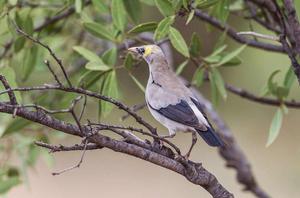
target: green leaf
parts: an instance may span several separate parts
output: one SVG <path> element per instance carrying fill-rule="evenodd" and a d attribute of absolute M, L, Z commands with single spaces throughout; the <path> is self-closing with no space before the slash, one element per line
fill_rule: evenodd
<path fill-rule="evenodd" d="M 181 74 L 183 70 L 186 66 L 188 62 L 188 60 L 186 60 L 180 64 L 177 68 L 176 71 L 176 75 L 180 75 Z"/>
<path fill-rule="evenodd" d="M 4 180 L 2 178 L 0 181 L 0 194 L 3 194 L 7 192 L 13 187 L 21 183 L 21 182 L 18 176 L 12 176 L 14 177 L 9 177 Z"/>
<path fill-rule="evenodd" d="M 99 23 L 90 22 L 86 22 L 84 23 L 83 24 L 84 28 L 89 32 L 95 36 L 103 39 L 108 40 L 114 41 L 115 40 L 112 33 L 103 25 Z"/>
<path fill-rule="evenodd" d="M 225 64 L 230 61 L 237 56 L 244 50 L 247 45 L 242 45 L 242 46 L 231 52 L 224 56 L 219 63 L 216 64 L 216 66 L 220 66 Z"/>
<path fill-rule="evenodd" d="M 289 92 L 289 91 L 286 87 L 278 86 L 276 90 L 276 96 L 281 99 L 286 98 L 288 96 Z"/>
<path fill-rule="evenodd" d="M 211 68 L 211 76 L 210 80 L 212 80 L 216 86 L 219 92 L 223 99 L 226 99 L 227 97 L 227 93 L 226 91 L 224 82 L 222 77 L 218 70 L 215 68 Z"/>
<path fill-rule="evenodd" d="M 13 21 L 8 14 L 6 18 L 7 20 L 6 19 L 7 25 L 7 27 L 12 36 L 15 37 L 17 36 L 17 34 L 15 30 L 14 22 Z"/>
<path fill-rule="evenodd" d="M 132 68 L 133 64 L 133 57 L 129 52 L 126 56 L 124 63 L 124 67 L 129 70 Z"/>
<path fill-rule="evenodd" d="M 217 41 L 215 44 L 213 49 L 216 50 L 216 49 L 222 47 L 220 46 L 224 46 L 224 43 L 227 36 L 227 30 L 225 30 L 221 35 L 221 37 L 220 35 Z"/>
<path fill-rule="evenodd" d="M 195 12 L 194 8 L 189 14 L 186 22 L 185 25 L 188 25 L 193 18 L 195 13 Z"/>
<path fill-rule="evenodd" d="M 124 32 L 125 29 L 127 24 L 127 18 L 123 2 L 122 0 L 112 0 L 111 9 L 112 19 L 114 24 L 120 31 Z"/>
<path fill-rule="evenodd" d="M 76 13 L 81 13 L 82 9 L 82 0 L 75 0 L 75 9 Z"/>
<path fill-rule="evenodd" d="M 15 53 L 18 53 L 24 46 L 26 39 L 23 37 L 21 36 L 17 38 L 14 43 L 14 49 Z"/>
<path fill-rule="evenodd" d="M 30 35 L 33 35 L 34 30 L 34 26 L 33 21 L 29 14 L 28 14 L 25 20 L 24 22 L 23 20 L 22 30 L 23 28 L 25 32 Z"/>
<path fill-rule="evenodd" d="M 229 0 L 220 0 L 222 1 L 218 1 L 216 5 L 214 6 L 212 11 L 212 15 L 219 19 L 221 22 L 225 22 L 227 19 L 229 15 Z"/>
<path fill-rule="evenodd" d="M 74 46 L 73 49 L 74 50 L 82 56 L 89 61 L 94 62 L 102 62 L 101 58 L 98 55 L 91 51 L 83 47 L 79 46 Z"/>
<path fill-rule="evenodd" d="M 165 18 L 161 21 L 160 21 L 155 31 L 154 36 L 154 40 L 156 41 L 160 40 L 166 36 L 168 34 L 170 26 L 174 23 L 175 17 L 176 16 L 170 16 Z"/>
<path fill-rule="evenodd" d="M 211 91 L 211 96 L 212 100 L 211 98 L 214 107 L 216 107 L 218 105 L 219 99 L 219 94 L 217 86 L 215 81 L 214 80 L 213 76 L 212 78 L 212 74 L 213 73 L 209 72 L 210 85 Z"/>
<path fill-rule="evenodd" d="M 291 87 L 296 78 L 296 77 L 293 70 L 292 65 L 287 71 L 284 78 L 284 84 L 283 82 L 284 87 L 286 87 L 289 91 Z"/>
<path fill-rule="evenodd" d="M 84 88 L 88 89 L 94 85 L 98 81 L 102 78 L 104 78 L 104 76 L 106 72 L 107 71 L 103 72 L 91 71 L 87 71 L 84 75 L 83 74 L 79 80 L 79 85 L 81 86 L 82 84 Z"/>
<path fill-rule="evenodd" d="M 154 6 L 155 4 L 154 0 L 140 0 L 141 2 L 149 6 Z"/>
<path fill-rule="evenodd" d="M 123 1 L 127 12 L 130 17 L 135 24 L 136 24 L 140 21 L 142 8 L 141 7 L 139 0 L 125 0 Z"/>
<path fill-rule="evenodd" d="M 95 8 L 101 13 L 108 13 L 109 11 L 109 7 L 101 0 L 92 0 L 92 3 Z"/>
<path fill-rule="evenodd" d="M 2 135 L 2 137 L 17 132 L 21 130 L 27 126 L 31 124 L 31 122 L 22 118 L 16 118 L 14 119 L 9 123 L 4 132 Z"/>
<path fill-rule="evenodd" d="M 170 27 L 169 34 L 170 39 L 171 43 L 176 50 L 182 54 L 187 57 L 189 57 L 189 51 L 186 43 L 182 36 L 178 30 L 172 27 Z"/>
<path fill-rule="evenodd" d="M 102 62 L 88 62 L 85 66 L 85 67 L 87 70 L 98 71 L 106 71 L 110 69 L 111 69 L 111 68 Z"/>
<path fill-rule="evenodd" d="M 145 88 L 139 81 L 139 80 L 135 78 L 136 77 L 131 74 L 129 74 L 130 76 L 136 84 L 141 90 L 141 91 L 145 93 Z"/>
<path fill-rule="evenodd" d="M 242 61 L 238 56 L 231 59 L 231 60 L 224 64 L 222 65 L 225 66 L 237 66 L 241 64 L 242 62 Z"/>
<path fill-rule="evenodd" d="M 24 73 L 23 80 L 25 81 L 27 80 L 33 71 L 35 67 L 37 58 L 38 48 L 36 45 L 33 45 L 31 48 L 26 51 L 24 55 L 23 70 L 23 75 Z"/>
<path fill-rule="evenodd" d="M 215 49 L 214 49 L 213 53 L 210 54 L 210 56 L 214 56 L 218 55 L 224 51 L 227 47 L 227 45 L 223 45 L 219 47 Z"/>
<path fill-rule="evenodd" d="M 135 34 L 145 32 L 151 32 L 155 31 L 155 28 L 156 30 L 158 24 L 155 22 L 146 22 L 148 23 L 143 23 L 138 25 L 134 27 L 130 30 L 129 29 L 128 34 Z"/>
<path fill-rule="evenodd" d="M 100 89 L 100 93 L 106 96 L 113 97 L 111 98 L 117 99 L 119 96 L 119 92 L 116 75 L 116 73 L 113 69 L 113 71 L 109 72 L 104 80 Z M 100 100 L 99 103 L 99 114 L 105 117 L 106 116 L 110 113 L 114 106 L 110 103 L 105 101 Z"/>
<path fill-rule="evenodd" d="M 110 66 L 114 66 L 116 62 L 117 58 L 117 48 L 115 47 L 111 47 L 113 48 L 109 49 L 103 53 L 102 58 L 103 62 L 108 65 Z"/>
<path fill-rule="evenodd" d="M 203 84 L 204 80 L 204 71 L 206 71 L 202 68 L 200 68 L 198 67 L 193 76 L 192 80 L 192 84 L 197 86 L 198 87 L 199 87 Z"/>
<path fill-rule="evenodd" d="M 174 14 L 174 12 L 171 2 L 167 0 L 155 0 L 155 3 L 160 12 L 165 16 L 170 16 Z"/>
<path fill-rule="evenodd" d="M 201 43 L 200 38 L 197 34 L 198 33 L 193 32 L 190 45 L 189 49 L 191 56 L 196 57 L 198 57 L 200 52 L 201 47 Z"/>
<path fill-rule="evenodd" d="M 270 146 L 276 139 L 278 137 L 282 123 L 282 119 L 283 117 L 281 109 L 278 109 L 275 114 L 272 120 L 270 128 L 267 142 L 266 147 Z"/>
<path fill-rule="evenodd" d="M 277 93 L 277 89 L 278 87 L 277 83 L 274 83 L 273 80 L 276 75 L 280 72 L 280 70 L 276 70 L 274 71 L 273 71 L 268 80 L 268 89 L 270 92 L 271 93 L 274 95 L 278 94 Z"/>
<path fill-rule="evenodd" d="M 196 7 L 199 8 L 204 9 L 212 6 L 220 1 L 221 0 L 196 0 L 195 3 L 196 3 Z"/>

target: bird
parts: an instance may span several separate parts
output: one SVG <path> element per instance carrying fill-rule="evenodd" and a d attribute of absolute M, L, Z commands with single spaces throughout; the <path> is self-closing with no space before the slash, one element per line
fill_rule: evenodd
<path fill-rule="evenodd" d="M 169 130 L 169 135 L 160 137 L 171 138 L 175 136 L 176 132 L 182 131 L 183 132 L 192 132 L 192 143 L 185 157 L 189 158 L 192 150 L 197 141 L 197 132 L 209 146 L 216 147 L 220 147 L 224 146 L 224 142 L 214 130 L 212 126 L 209 122 L 204 112 L 200 103 L 191 91 L 175 73 L 169 65 L 165 56 L 161 48 L 156 45 L 145 45 L 141 46 L 128 48 L 128 51 L 142 57 L 148 65 L 149 69 L 149 76 L 145 92 L 145 97 L 148 108 L 153 117 L 165 127 Z"/>

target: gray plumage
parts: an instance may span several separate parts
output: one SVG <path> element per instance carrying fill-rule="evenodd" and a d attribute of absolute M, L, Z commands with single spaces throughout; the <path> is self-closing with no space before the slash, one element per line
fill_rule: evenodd
<path fill-rule="evenodd" d="M 177 131 L 190 132 L 196 132 L 211 146 L 220 146 L 224 145 L 223 142 L 213 130 L 201 108 L 201 105 L 193 94 L 176 75 L 169 66 L 162 50 L 157 45 L 145 45 L 145 46 L 130 48 L 129 50 L 141 55 L 149 65 L 149 77 L 145 94 L 146 100 L 149 110 L 155 119 L 168 128 L 170 137 L 174 136 Z"/>

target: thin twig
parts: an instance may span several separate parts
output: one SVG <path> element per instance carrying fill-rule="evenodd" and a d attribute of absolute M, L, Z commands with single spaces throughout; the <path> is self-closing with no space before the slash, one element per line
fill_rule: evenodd
<path fill-rule="evenodd" d="M 131 110 L 135 112 L 136 112 L 142 109 L 146 106 L 146 103 L 140 103 L 142 104 L 138 104 L 131 107 Z M 123 115 L 121 118 L 122 121 L 126 120 L 130 115 L 131 114 L 126 113 L 128 114 Z"/>
<path fill-rule="evenodd" d="M 38 146 L 49 149 L 49 152 L 52 153 L 66 151 L 73 151 L 84 150 L 84 145 L 80 145 L 76 144 L 77 145 L 70 146 L 58 145 L 60 146 L 53 145 L 38 141 L 33 142 Z M 97 146 L 99 145 L 94 144 L 89 144 L 86 146 L 86 150 L 94 150 L 104 148 L 102 147 Z"/>
<path fill-rule="evenodd" d="M 284 53 L 285 51 L 282 46 L 276 45 L 271 44 L 248 39 L 244 37 L 237 34 L 236 30 L 235 30 L 227 24 L 225 24 L 225 25 L 215 18 L 209 15 L 201 10 L 197 9 L 195 9 L 195 16 L 202 20 L 207 22 L 217 28 L 223 31 L 226 31 L 226 34 L 233 39 L 240 43 L 246 44 L 250 46 L 266 50 L 271 51 Z"/>
<path fill-rule="evenodd" d="M 59 66 L 62 71 L 65 78 L 70 88 L 72 85 L 67 74 L 65 69 L 62 63 L 62 60 L 57 57 L 57 56 L 49 46 L 43 43 L 38 39 L 35 38 L 31 36 L 27 33 L 25 32 L 17 26 L 18 25 L 14 23 L 16 28 L 16 31 L 20 34 L 24 36 L 35 43 L 39 44 L 41 46 L 47 50 L 54 59 Z"/>
<path fill-rule="evenodd" d="M 51 66 L 49 61 L 47 60 L 44 61 L 45 65 L 46 65 L 53 76 L 56 82 L 61 86 L 62 86 L 62 84 L 59 79 L 57 75 L 55 73 Z"/>
<path fill-rule="evenodd" d="M 10 100 L 10 102 L 12 105 L 16 105 L 17 104 L 17 100 L 13 91 L 9 91 L 7 92 Z M 10 90 L 11 88 L 8 82 L 5 77 L 6 76 L 0 75 L 0 81 L 2 82 L 3 86 L 6 90 Z"/>
<path fill-rule="evenodd" d="M 76 168 L 79 168 L 83 161 L 87 148 L 88 141 L 86 138 L 84 141 L 84 148 L 80 159 L 78 163 L 70 167 L 57 172 L 53 172 L 52 174 L 53 176 L 60 175 L 64 173 L 72 170 Z"/>
<path fill-rule="evenodd" d="M 160 140 L 168 144 L 169 145 L 180 155 L 181 153 L 180 149 L 178 147 L 168 140 L 164 138 L 157 135 L 154 135 L 145 131 L 142 129 L 135 128 L 130 126 L 128 127 L 123 126 L 111 125 L 100 123 L 91 123 L 90 121 L 89 125 L 91 125 L 100 126 L 103 130 L 103 128 L 107 128 L 108 129 L 113 128 L 127 130 L 137 132 L 144 135 L 159 139 Z"/>
<path fill-rule="evenodd" d="M 78 120 L 81 121 L 82 118 L 87 105 L 87 97 L 88 96 L 84 95 L 84 102 L 79 116 Z"/>

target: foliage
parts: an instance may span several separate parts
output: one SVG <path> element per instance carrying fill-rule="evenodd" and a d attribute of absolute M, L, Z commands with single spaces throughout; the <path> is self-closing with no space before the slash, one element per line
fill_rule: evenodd
<path fill-rule="evenodd" d="M 200 88 L 208 78 L 211 89 L 211 99 L 216 106 L 222 97 L 226 101 L 227 95 L 226 84 L 222 72 L 230 66 L 238 66 L 242 64 L 242 60 L 239 56 L 248 45 L 243 45 L 234 48 L 225 41 L 226 31 L 221 35 L 208 55 L 203 55 L 203 41 L 199 33 L 193 32 L 190 38 L 184 34 L 184 29 L 195 19 L 195 8 L 206 11 L 225 24 L 231 12 L 243 11 L 244 7 L 243 1 L 237 0 L 197 0 L 191 5 L 189 0 L 105 0 L 101 1 L 69 0 L 60 1 L 56 0 L 46 1 L 46 5 L 42 6 L 38 3 L 36 7 L 21 0 L 8 0 L 0 2 L 0 38 L 1 48 L 0 73 L 4 75 L 13 87 L 20 85 L 37 85 L 41 80 L 54 81 L 49 74 L 48 68 L 43 64 L 43 60 L 49 60 L 56 67 L 55 72 L 59 74 L 59 69 L 55 63 L 42 47 L 31 41 L 23 36 L 16 33 L 16 25 L 28 34 L 43 41 L 54 50 L 68 67 L 72 81 L 83 87 L 116 99 L 121 99 L 118 77 L 120 73 L 125 74 L 127 78 L 134 81 L 140 90 L 145 91 L 144 86 L 134 74 L 135 65 L 140 62 L 136 58 L 117 49 L 123 44 L 127 44 L 129 39 L 135 39 L 140 40 L 140 33 L 151 32 L 156 43 L 168 38 L 171 44 L 184 60 L 175 70 L 179 76 L 189 66 L 194 69 L 193 76 L 189 76 L 192 84 Z M 26 180 L 26 169 L 34 165 L 39 155 L 42 155 L 50 161 L 48 153 L 42 151 L 33 145 L 34 140 L 43 140 L 48 142 L 52 135 L 38 135 L 37 130 L 48 130 L 20 118 L 12 118 L 6 115 L 1 115 L 1 125 L 6 126 L 0 130 L 1 137 L 1 153 L 12 152 L 20 157 L 21 161 L 20 166 L 13 167 L 8 160 L 0 170 L 0 194 L 4 194 L 14 186 Z M 29 102 L 34 97 L 37 104 L 41 104 L 49 109 L 67 107 L 74 95 L 57 92 L 52 93 L 25 95 L 17 92 L 17 101 L 24 103 Z M 283 82 L 279 85 L 275 78 L 280 71 L 274 71 L 267 80 L 267 88 L 264 95 L 269 95 L 281 101 L 288 98 L 295 76 L 291 68 L 286 72 Z M 271 124 L 267 145 L 271 144 L 279 134 L 284 112 L 286 108 L 283 102 L 276 112 Z M 37 28 L 45 21 L 67 11 L 74 6 L 75 12 L 55 23 L 50 24 L 41 29 Z M 99 113 L 99 118 L 106 116 L 112 111 L 113 105 L 100 101 L 98 105 Z M 146 20 L 143 12 L 151 9 L 160 14 L 160 20 L 151 18 Z M 9 152 L 3 143 L 13 138 L 17 142 Z M 175 23 L 183 17 L 186 26 L 182 28 Z M 0 95 L 1 102 L 8 100 L 7 96 Z M 208 32 L 212 28 L 207 26 Z M 9 43 L 13 48 L 7 47 Z M 68 121 L 69 117 L 63 118 Z"/>

